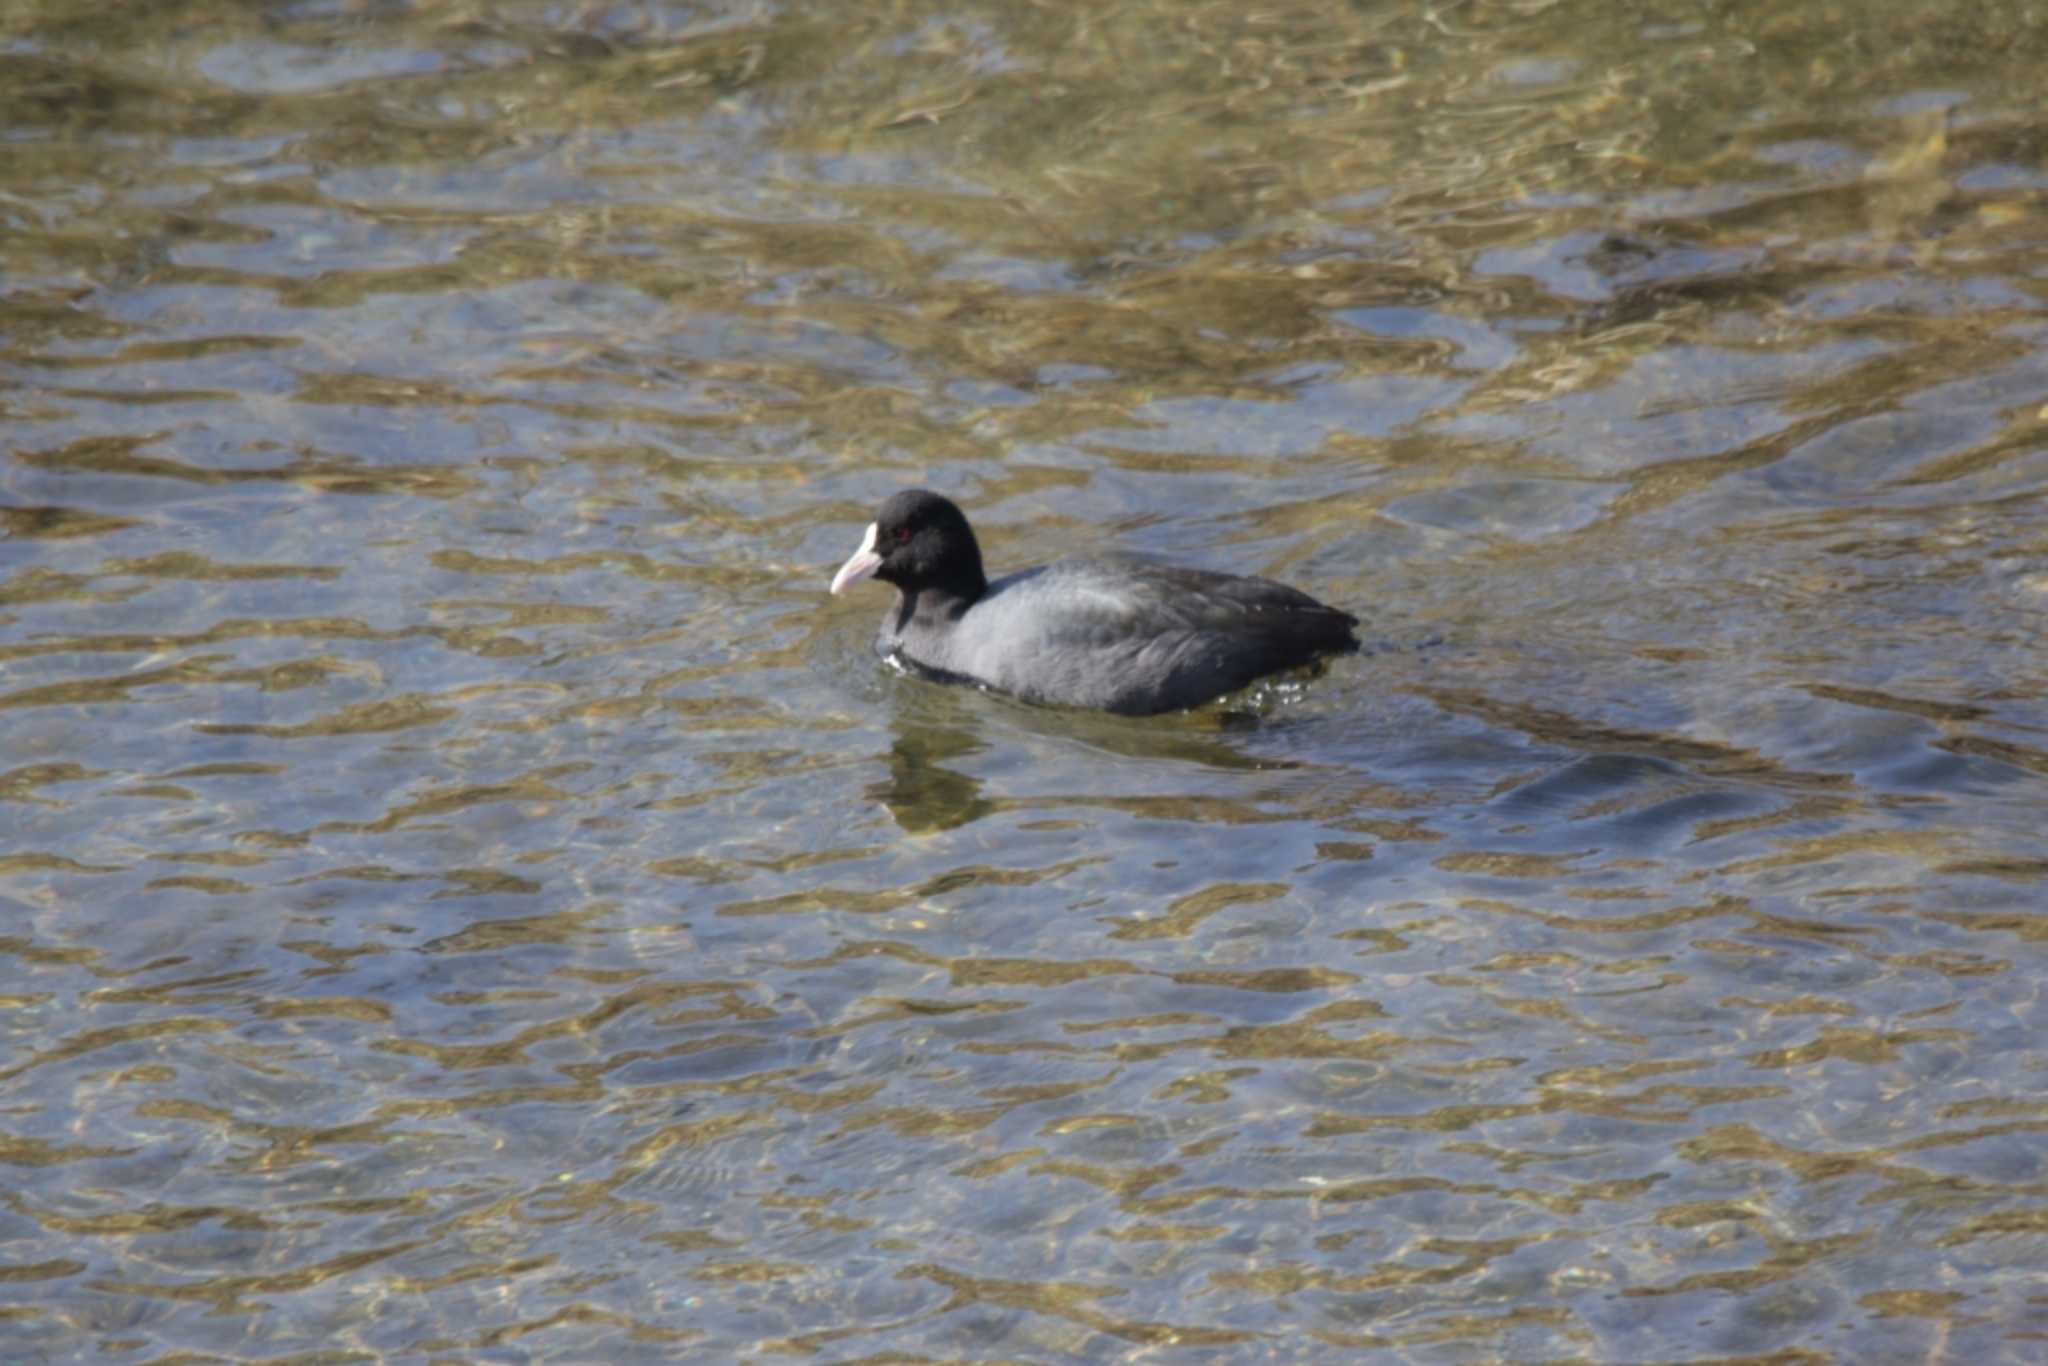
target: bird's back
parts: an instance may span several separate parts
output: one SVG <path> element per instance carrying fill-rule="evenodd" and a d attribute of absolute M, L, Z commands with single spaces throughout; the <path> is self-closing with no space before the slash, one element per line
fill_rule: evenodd
<path fill-rule="evenodd" d="M 1144 714 L 1198 705 L 1273 672 L 1300 666 L 1323 654 L 1356 649 L 1355 618 L 1287 586 L 1261 579 L 1180 567 L 1144 556 L 1113 554 L 1063 560 L 998 579 L 956 619 L 885 622 L 879 645 L 916 666 L 977 683 L 1036 702 Z"/>

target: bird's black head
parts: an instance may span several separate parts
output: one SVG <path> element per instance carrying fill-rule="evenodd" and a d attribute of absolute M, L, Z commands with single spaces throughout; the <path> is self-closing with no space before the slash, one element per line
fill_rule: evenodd
<path fill-rule="evenodd" d="M 987 588 L 977 540 L 962 511 L 948 499 L 926 490 L 914 489 L 893 494 L 881 506 L 860 547 L 835 575 L 831 591 L 836 594 L 863 578 L 872 577 L 891 583 L 908 596 L 930 587 L 972 602 Z"/>

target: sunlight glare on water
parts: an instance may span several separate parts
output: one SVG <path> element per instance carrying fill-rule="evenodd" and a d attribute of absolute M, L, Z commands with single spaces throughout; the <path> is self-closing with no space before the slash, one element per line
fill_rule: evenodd
<path fill-rule="evenodd" d="M 0 1297 L 5 1361 L 1398 1361 L 2035 1362 L 2048 1339 L 2042 819 L 2048 780 L 2048 133 L 2039 96 L 2048 32 L 2024 4 L 1270 5 L 84 4 L 25 0 L 0 20 Z M 870 650 L 886 587 L 824 591 L 884 496 L 920 484 L 961 502 L 995 571 L 1111 546 L 1289 582 L 1363 617 L 1364 651 L 1193 712 L 1141 719 L 1049 710 L 893 673 Z"/>

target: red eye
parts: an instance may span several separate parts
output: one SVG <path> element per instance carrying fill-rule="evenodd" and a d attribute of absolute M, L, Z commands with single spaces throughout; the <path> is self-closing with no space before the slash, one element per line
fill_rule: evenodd
<path fill-rule="evenodd" d="M 894 539 L 899 543 L 907 542 L 910 538 L 911 532 L 907 526 L 899 526 L 894 533 Z"/>

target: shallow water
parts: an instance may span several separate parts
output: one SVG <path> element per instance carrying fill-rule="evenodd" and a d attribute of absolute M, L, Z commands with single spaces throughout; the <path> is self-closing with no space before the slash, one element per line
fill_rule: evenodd
<path fill-rule="evenodd" d="M 2048 1337 L 2042 812 L 2048 792 L 2048 130 L 2038 98 L 2048 33 L 2019 5 L 1377 5 L 81 5 L 50 0 L 0 12 L 0 1308 L 7 1361 L 1495 1360 L 2039 1361 Z M 1289 581 L 1365 616 L 1368 652 L 1195 714 L 1136 720 L 1049 711 L 891 675 L 868 651 L 887 591 L 823 592 L 880 497 L 918 483 L 960 498 L 998 569 L 1108 543 Z"/>

